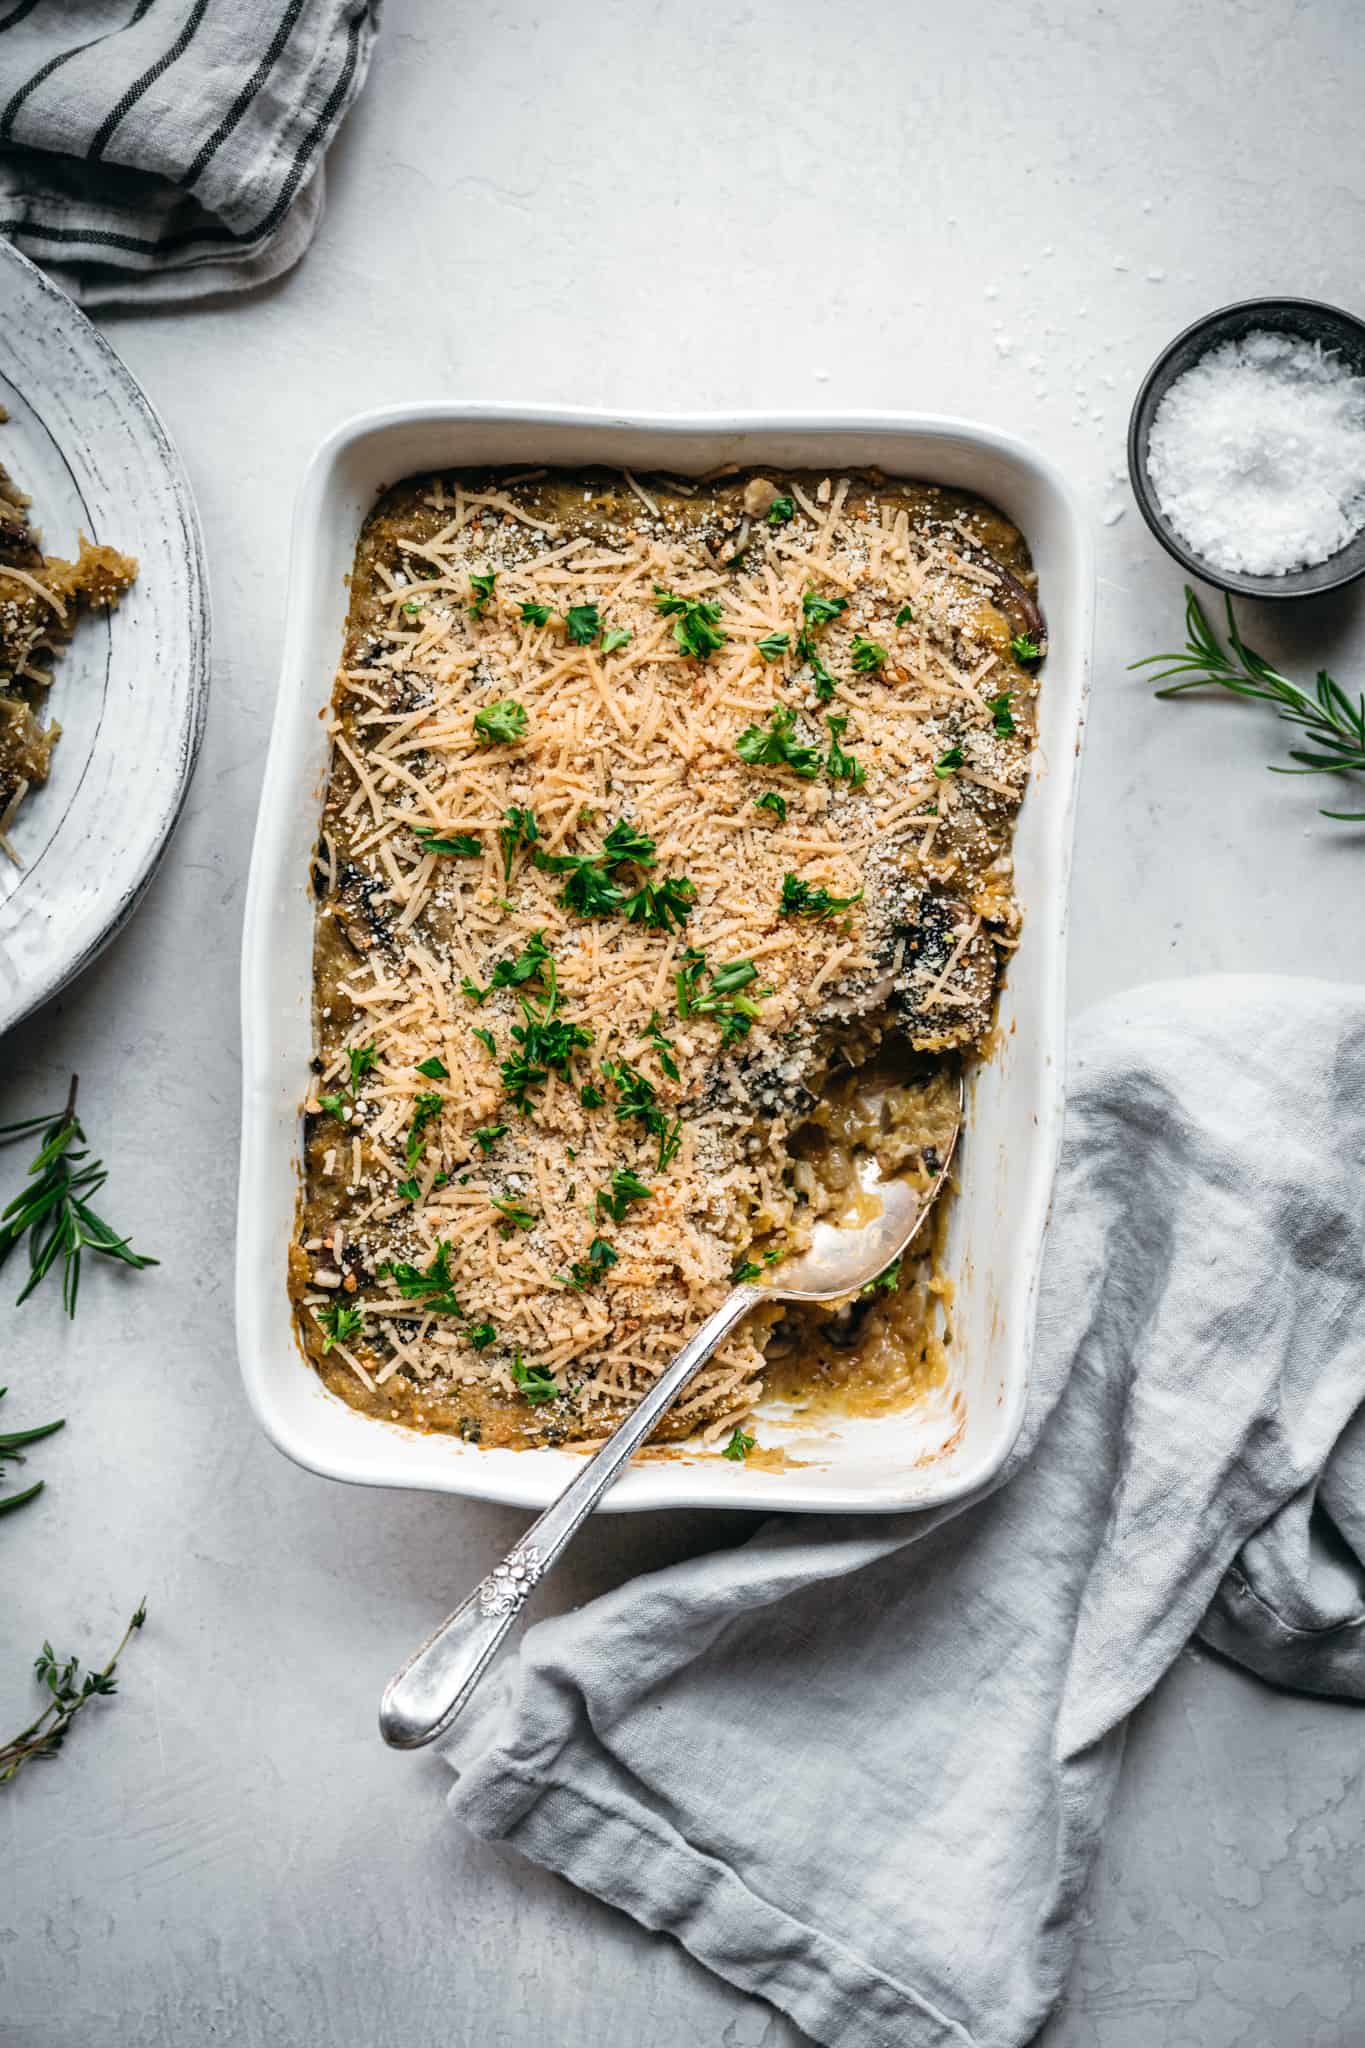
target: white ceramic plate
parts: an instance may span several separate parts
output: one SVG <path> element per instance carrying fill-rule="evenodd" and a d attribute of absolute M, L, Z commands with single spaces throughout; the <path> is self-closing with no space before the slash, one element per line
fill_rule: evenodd
<path fill-rule="evenodd" d="M 993 501 L 1021 527 L 1032 549 L 1050 634 L 1040 705 L 1040 742 L 1014 845 L 1025 932 L 1001 999 L 1001 1052 L 978 1072 L 970 1093 L 959 1199 L 954 1203 L 947 1255 L 956 1290 L 951 1384 L 937 1397 L 891 1417 L 806 1427 L 798 1416 L 760 1410 L 761 1442 L 785 1444 L 792 1462 L 773 1472 L 704 1455 L 637 1462 L 603 1501 L 612 1510 L 688 1505 L 846 1512 L 891 1511 L 937 1503 L 979 1487 L 1000 1467 L 1023 1417 L 1042 1246 L 1062 1125 L 1065 948 L 1071 836 L 1090 652 L 1093 573 L 1088 531 L 1068 488 L 1048 465 L 1021 444 L 969 423 L 921 416 L 646 420 L 439 402 L 363 416 L 343 426 L 319 450 L 305 476 L 296 513 L 281 682 L 248 888 L 243 959 L 243 1130 L 237 1249 L 237 1342 L 248 1399 L 273 1442 L 308 1469 L 348 1481 L 445 1491 L 531 1506 L 547 1504 L 581 1463 L 571 1451 L 483 1449 L 364 1417 L 326 1390 L 295 1341 L 285 1273 L 302 1160 L 300 1106 L 309 1086 L 312 907 L 307 878 L 328 754 L 322 721 L 342 643 L 348 575 L 359 529 L 380 487 L 424 470 L 490 463 L 567 466 L 593 463 L 698 474 L 726 462 L 831 471 L 858 465 L 968 488 Z"/>
<path fill-rule="evenodd" d="M 138 557 L 139 578 L 113 614 L 86 617 L 56 666 L 48 712 L 62 727 L 48 782 L 28 795 L 9 833 L 23 867 L 0 856 L 0 1033 L 47 999 L 91 960 L 133 913 L 182 807 L 198 749 L 207 702 L 209 635 L 208 594 L 197 515 L 180 460 L 144 394 L 101 335 L 65 295 L 7 243 L 0 242 L 0 400 L 11 417 L 0 429 L 0 461 L 34 501 L 31 514 L 49 552 L 74 556 L 78 532 Z"/>

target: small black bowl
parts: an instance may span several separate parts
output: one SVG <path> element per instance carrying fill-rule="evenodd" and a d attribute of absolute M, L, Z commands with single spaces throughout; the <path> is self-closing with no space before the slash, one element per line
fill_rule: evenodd
<path fill-rule="evenodd" d="M 1365 375 L 1365 323 L 1344 311 L 1316 301 L 1296 298 L 1263 298 L 1239 302 L 1209 314 L 1179 334 L 1158 357 L 1140 387 L 1130 419 L 1128 435 L 1128 468 L 1138 506 L 1154 535 L 1191 576 L 1222 590 L 1248 597 L 1267 600 L 1301 598 L 1340 588 L 1365 574 L 1365 529 L 1324 562 L 1278 575 L 1258 576 L 1218 570 L 1190 550 L 1164 516 L 1147 472 L 1148 441 L 1154 414 L 1170 385 L 1216 345 L 1261 330 L 1285 333 L 1335 351 L 1356 375 Z"/>

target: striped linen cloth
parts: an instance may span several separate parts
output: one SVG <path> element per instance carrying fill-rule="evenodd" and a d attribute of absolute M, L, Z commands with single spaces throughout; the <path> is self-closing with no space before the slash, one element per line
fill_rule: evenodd
<path fill-rule="evenodd" d="M 303 253 L 322 213 L 324 153 L 365 78 L 380 13 L 380 0 L 7 0 L 0 0 L 0 231 L 84 303 L 169 301 L 257 285 L 291 267 Z"/>

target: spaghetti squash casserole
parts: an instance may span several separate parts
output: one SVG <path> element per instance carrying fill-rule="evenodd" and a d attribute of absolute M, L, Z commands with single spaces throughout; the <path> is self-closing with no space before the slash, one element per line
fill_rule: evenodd
<path fill-rule="evenodd" d="M 601 1438 L 735 1282 L 807 1243 L 814 1220 L 858 1218 L 860 1155 L 931 1183 L 954 1123 L 959 1064 L 986 1048 L 1000 969 L 1019 932 L 1009 845 L 1029 769 L 1043 628 L 1024 540 L 995 509 L 960 492 L 868 474 L 730 473 L 696 481 L 597 471 L 445 474 L 406 481 L 385 494 L 362 531 L 330 717 L 331 765 L 315 859 L 315 1061 L 305 1118 L 305 1179 L 289 1276 L 303 1346 L 330 1387 L 364 1412 L 491 1446 L 586 1442 Z M 817 1309 L 755 1308 L 682 1399 L 665 1432 L 740 1459 L 754 1450 L 754 1404 L 766 1387 L 801 1408 L 898 1406 L 946 1378 L 952 1302 L 929 1241 L 853 1299 Z"/>

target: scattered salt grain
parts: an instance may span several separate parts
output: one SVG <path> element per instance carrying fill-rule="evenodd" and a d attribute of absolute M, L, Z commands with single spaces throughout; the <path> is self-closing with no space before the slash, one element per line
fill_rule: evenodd
<path fill-rule="evenodd" d="M 1146 466 L 1163 513 L 1186 544 L 1213 568 L 1230 573 L 1274 575 L 1326 561 L 1365 527 L 1365 377 L 1354 375 L 1335 352 L 1282 333 L 1259 331 L 1214 347 L 1172 384 L 1155 413 Z"/>

